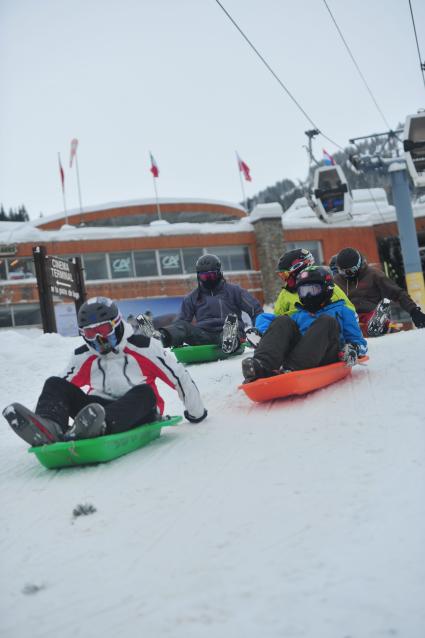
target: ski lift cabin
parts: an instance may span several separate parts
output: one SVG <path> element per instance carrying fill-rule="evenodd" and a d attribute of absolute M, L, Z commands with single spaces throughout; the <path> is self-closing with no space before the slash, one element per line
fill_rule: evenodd
<path fill-rule="evenodd" d="M 329 223 L 346 220 L 351 218 L 352 200 L 348 185 L 347 180 L 341 167 L 337 165 L 323 166 L 316 168 L 314 175 L 314 193 L 317 205 L 317 211 L 319 215 L 325 222 Z"/>
<path fill-rule="evenodd" d="M 419 113 L 419 114 L 408 116 L 405 123 L 403 144 L 405 153 L 406 164 L 413 181 L 416 186 L 425 186 L 425 113 Z"/>

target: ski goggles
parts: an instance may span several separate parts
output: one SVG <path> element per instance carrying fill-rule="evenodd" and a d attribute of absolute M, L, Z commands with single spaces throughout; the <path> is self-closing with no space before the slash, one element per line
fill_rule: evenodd
<path fill-rule="evenodd" d="M 114 331 L 121 321 L 120 316 L 117 319 L 111 320 L 88 326 L 80 328 L 80 334 L 88 340 L 95 340 L 97 336 L 104 338 L 109 337 Z"/>
<path fill-rule="evenodd" d="M 219 277 L 219 272 L 215 270 L 213 271 L 199 272 L 197 275 L 199 280 L 202 282 L 213 281 L 218 281 Z"/>
<path fill-rule="evenodd" d="M 338 273 L 343 276 L 348 277 L 354 277 L 358 274 L 360 267 L 356 265 L 350 268 L 342 268 L 338 267 Z"/>
<path fill-rule="evenodd" d="M 318 296 L 322 291 L 322 287 L 321 285 L 317 283 L 313 283 L 309 284 L 305 283 L 307 284 L 301 284 L 298 288 L 298 294 L 300 298 L 306 298 L 308 295 L 313 296 Z"/>
<path fill-rule="evenodd" d="M 278 276 L 282 281 L 285 288 L 289 285 L 290 289 L 295 287 L 295 282 L 296 274 L 292 272 L 288 271 L 277 271 Z"/>

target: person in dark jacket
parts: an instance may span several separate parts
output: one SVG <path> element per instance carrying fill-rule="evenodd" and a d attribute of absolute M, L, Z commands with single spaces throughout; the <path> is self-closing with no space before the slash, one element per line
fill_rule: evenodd
<path fill-rule="evenodd" d="M 164 410 L 164 401 L 156 384 L 158 378 L 176 390 L 184 406 L 184 414 L 187 420 L 194 423 L 201 421 L 208 415 L 198 390 L 187 370 L 169 353 L 164 350 L 158 340 L 134 334 L 130 325 L 124 321 L 117 305 L 110 298 L 94 297 L 85 302 L 78 311 L 78 326 L 85 343 L 77 348 L 62 375 L 49 377 L 45 382 L 34 412 L 19 403 L 12 403 L 3 410 L 3 415 L 16 433 L 33 447 L 60 441 L 96 437 L 105 434 L 115 434 L 158 419 Z M 72 427 L 68 427 L 69 418 L 73 419 Z"/>
<path fill-rule="evenodd" d="M 361 333 L 355 312 L 346 306 L 343 300 L 331 301 L 335 284 L 332 275 L 326 267 L 309 266 L 300 273 L 296 281 L 296 287 L 300 302 L 296 304 L 298 310 L 292 315 L 276 316 L 264 334 L 252 357 L 242 360 L 242 370 L 246 383 L 275 374 L 322 366 L 344 360 L 349 365 L 354 365 L 357 361 L 357 357 L 365 355 L 367 351 L 367 343 Z"/>
<path fill-rule="evenodd" d="M 374 323 L 374 316 L 380 303 L 385 299 L 396 302 L 410 315 L 415 326 L 419 328 L 425 328 L 425 315 L 406 291 L 401 288 L 381 271 L 376 268 L 369 266 L 365 258 L 357 249 L 348 247 L 338 253 L 336 262 L 338 273 L 335 277 L 335 283 L 342 288 L 354 305 L 359 316 L 360 324 L 367 336 L 377 336 L 377 332 L 371 330 Z M 382 329 L 380 334 L 387 332 L 390 323 L 389 318 L 382 322 Z"/>
<path fill-rule="evenodd" d="M 237 285 L 226 282 L 223 275 L 221 263 L 218 257 L 212 254 L 204 254 L 196 261 L 196 269 L 198 284 L 197 288 L 190 293 L 183 299 L 181 309 L 174 323 L 159 330 L 164 347 L 179 346 L 185 343 L 191 345 L 215 344 L 220 346 L 227 354 L 237 350 L 244 335 L 244 323 L 242 319 L 242 312 L 247 313 L 254 324 L 256 318 L 263 310 L 257 299 L 244 289 Z"/>

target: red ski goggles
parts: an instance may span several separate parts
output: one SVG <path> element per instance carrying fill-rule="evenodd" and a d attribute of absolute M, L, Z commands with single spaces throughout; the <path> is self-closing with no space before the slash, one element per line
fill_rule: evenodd
<path fill-rule="evenodd" d="M 282 280 L 284 287 L 287 287 L 289 283 L 290 288 L 294 288 L 295 286 L 295 282 L 296 276 L 293 272 L 287 271 L 278 271 L 277 273 L 281 280 Z"/>
<path fill-rule="evenodd" d="M 118 318 L 97 324 L 92 325 L 80 328 L 80 334 L 88 340 L 95 340 L 97 336 L 104 338 L 106 338 L 111 335 L 114 331 L 117 325 L 121 322 L 121 318 L 119 316 Z"/>
<path fill-rule="evenodd" d="M 219 272 L 215 270 L 213 271 L 199 272 L 198 275 L 198 279 L 203 282 L 212 281 L 218 281 L 219 277 Z"/>

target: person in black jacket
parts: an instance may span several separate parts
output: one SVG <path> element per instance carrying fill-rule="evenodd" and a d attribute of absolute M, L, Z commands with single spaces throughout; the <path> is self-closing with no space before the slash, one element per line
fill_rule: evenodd
<path fill-rule="evenodd" d="M 158 330 L 164 347 L 175 346 L 180 346 L 185 343 L 191 345 L 215 344 L 219 346 L 227 353 L 231 353 L 237 350 L 244 337 L 244 323 L 242 319 L 242 312 L 247 313 L 254 324 L 256 318 L 263 310 L 258 300 L 246 290 L 237 285 L 226 282 L 223 275 L 221 261 L 215 254 L 204 254 L 196 261 L 196 269 L 198 284 L 197 288 L 184 297 L 179 314 L 173 323 Z M 138 319 L 141 324 L 141 330 L 146 329 L 146 334 L 152 333 L 144 315 L 139 315 Z"/>
<path fill-rule="evenodd" d="M 388 331 L 389 325 L 389 300 L 396 302 L 410 315 L 415 326 L 419 328 L 425 328 L 425 315 L 417 304 L 407 293 L 381 271 L 376 268 L 369 266 L 365 258 L 357 249 L 349 247 L 338 252 L 336 263 L 338 271 L 335 281 L 347 295 L 354 305 L 359 316 L 360 324 L 368 336 L 378 336 Z M 381 314 L 382 308 L 386 308 L 387 316 Z M 382 317 L 378 322 L 377 317 Z"/>

